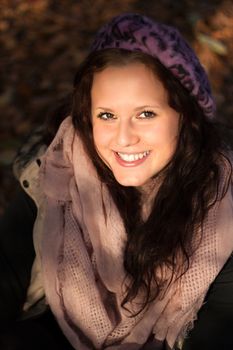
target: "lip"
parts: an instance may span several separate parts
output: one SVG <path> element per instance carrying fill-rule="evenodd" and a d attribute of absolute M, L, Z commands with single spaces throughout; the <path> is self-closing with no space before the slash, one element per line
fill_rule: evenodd
<path fill-rule="evenodd" d="M 141 159 L 140 159 L 133 161 L 125 161 L 119 156 L 117 152 L 114 151 L 114 153 L 116 160 L 118 163 L 119 164 L 124 167 L 135 167 L 140 165 L 147 159 L 150 154 L 150 152 L 145 156 Z"/>

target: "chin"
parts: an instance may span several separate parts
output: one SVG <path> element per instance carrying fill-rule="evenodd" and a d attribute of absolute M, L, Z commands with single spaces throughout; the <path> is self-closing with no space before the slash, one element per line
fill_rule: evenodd
<path fill-rule="evenodd" d="M 121 185 L 127 187 L 139 187 L 145 184 L 145 182 L 144 181 L 140 181 L 137 179 L 133 180 L 135 179 L 117 179 L 116 177 L 116 181 Z"/>

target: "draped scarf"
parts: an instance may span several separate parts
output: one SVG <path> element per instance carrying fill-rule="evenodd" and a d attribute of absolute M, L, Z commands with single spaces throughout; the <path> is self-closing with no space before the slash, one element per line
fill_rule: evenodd
<path fill-rule="evenodd" d="M 195 318 L 210 285 L 233 250 L 232 194 L 230 185 L 222 201 L 217 201 L 209 211 L 204 224 L 204 232 L 201 243 L 191 260 L 190 268 L 179 280 L 171 284 L 163 298 L 157 299 L 135 317 L 130 317 L 131 313 L 135 313 L 140 303 L 140 295 L 132 302 L 127 303 L 127 308 L 122 308 L 121 303 L 125 296 L 126 276 L 123 264 L 125 247 L 127 238 L 123 222 L 108 190 L 98 177 L 96 170 L 85 151 L 82 141 L 72 124 L 71 118 L 67 117 L 61 125 L 56 136 L 44 156 L 40 173 L 40 185 L 46 197 L 41 252 L 43 281 L 47 300 L 62 330 L 74 348 L 78 350 L 101 349 L 137 350 L 142 348 L 152 334 L 159 347 L 166 340 L 168 348 L 172 348 L 177 339 L 185 332 Z M 229 178 L 229 168 L 225 163 L 222 167 L 222 186 L 226 186 Z"/>

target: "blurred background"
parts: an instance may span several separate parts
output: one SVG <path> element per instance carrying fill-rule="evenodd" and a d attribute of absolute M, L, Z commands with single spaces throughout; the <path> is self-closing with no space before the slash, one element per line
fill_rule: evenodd
<path fill-rule="evenodd" d="M 4 210 L 16 191 L 16 183 L 12 171 L 12 163 L 17 151 L 27 136 L 39 125 L 43 123 L 49 110 L 55 106 L 58 100 L 66 96 L 72 89 L 73 78 L 77 67 L 87 53 L 94 34 L 101 25 L 117 14 L 130 11 L 147 15 L 157 20 L 174 25 L 179 29 L 193 47 L 209 75 L 214 95 L 217 101 L 218 111 L 217 118 L 232 127 L 233 105 L 233 0 L 118 0 L 114 1 L 106 0 L 0 0 L 0 215 Z"/>

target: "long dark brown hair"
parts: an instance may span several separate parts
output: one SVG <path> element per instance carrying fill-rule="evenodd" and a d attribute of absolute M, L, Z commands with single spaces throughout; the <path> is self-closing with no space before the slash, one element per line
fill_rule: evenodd
<path fill-rule="evenodd" d="M 80 67 L 75 78 L 72 111 L 72 118 L 74 126 L 82 139 L 87 152 L 96 168 L 101 181 L 107 186 L 124 222 L 128 237 L 124 257 L 124 266 L 130 281 L 123 305 L 132 300 L 143 290 L 145 298 L 140 310 L 144 309 L 150 301 L 161 295 L 165 284 L 168 285 L 174 278 L 178 278 L 188 269 L 191 257 L 194 252 L 197 230 L 203 226 L 203 222 L 211 206 L 225 194 L 219 191 L 220 181 L 220 159 L 224 158 L 224 148 L 221 142 L 215 125 L 206 118 L 194 99 L 161 63 L 156 59 L 140 52 L 131 52 L 119 49 L 109 49 L 90 54 Z M 170 162 L 163 171 L 163 181 L 155 198 L 150 215 L 144 223 L 141 218 L 141 194 L 135 187 L 124 187 L 117 182 L 109 168 L 105 165 L 96 152 L 93 138 L 91 116 L 91 91 L 94 74 L 103 70 L 109 66 L 123 66 L 134 62 L 139 62 L 151 69 L 160 80 L 168 93 L 168 104 L 181 115 L 180 133 L 176 150 Z M 170 272 L 170 280 L 166 281 L 167 275 L 162 273 L 165 266 Z"/>

